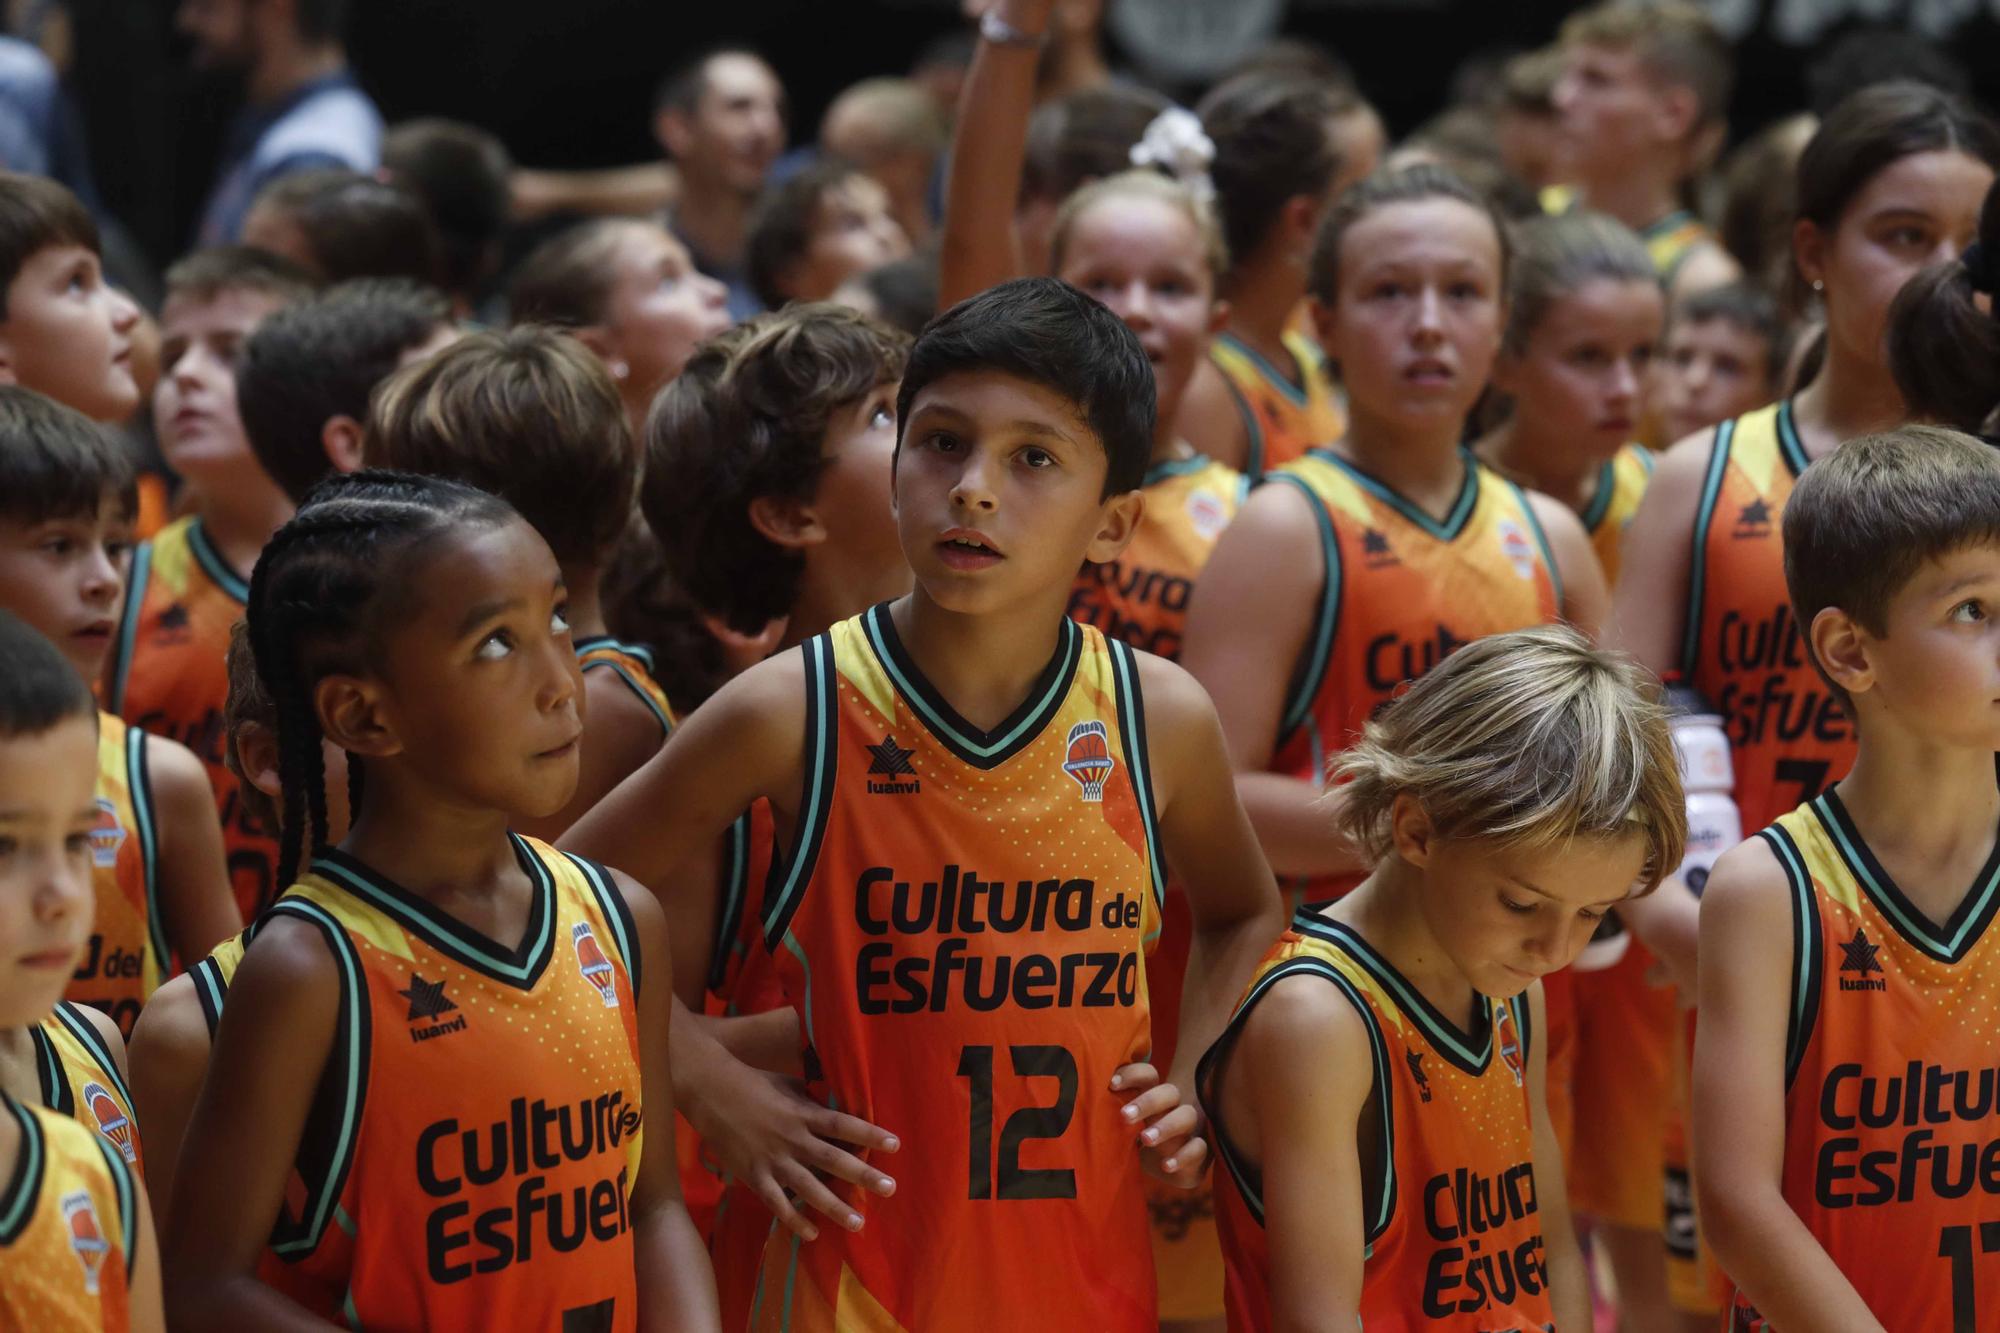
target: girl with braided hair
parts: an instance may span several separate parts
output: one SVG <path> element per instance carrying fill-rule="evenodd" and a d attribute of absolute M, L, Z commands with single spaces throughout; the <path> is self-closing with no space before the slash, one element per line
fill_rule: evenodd
<path fill-rule="evenodd" d="M 351 1326 L 636 1329 L 642 1316 L 675 1328 L 714 1329 L 713 1281 L 680 1196 L 671 1150 L 642 1153 L 647 1128 L 673 1123 L 667 1047 L 671 991 L 665 921 L 657 902 L 623 875 L 508 832 L 510 825 L 560 810 L 577 784 L 580 687 L 559 568 L 544 541 L 505 502 L 461 484 L 381 470 L 326 481 L 265 549 L 251 584 L 247 616 L 257 673 L 275 703 L 282 798 L 280 881 L 291 886 L 261 921 L 233 978 L 170 1206 L 173 1321 L 188 1328 L 326 1328 L 337 1319 Z M 338 845 L 328 845 L 323 737 L 348 755 L 352 827 Z"/>

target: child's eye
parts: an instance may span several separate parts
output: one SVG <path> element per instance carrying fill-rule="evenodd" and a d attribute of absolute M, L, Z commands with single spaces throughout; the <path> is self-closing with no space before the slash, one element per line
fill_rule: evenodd
<path fill-rule="evenodd" d="M 1469 282 L 1459 282 L 1451 285 L 1447 293 L 1453 300 L 1462 301 L 1478 300 L 1483 295 L 1483 291 L 1477 284 Z"/>
<path fill-rule="evenodd" d="M 1055 465 L 1056 460 L 1052 454 L 1040 448 L 1031 446 L 1023 450 L 1020 456 L 1023 462 L 1032 469 L 1041 470 Z"/>
<path fill-rule="evenodd" d="M 1586 347 L 1573 350 L 1570 355 L 1571 363 L 1581 368 L 1590 369 L 1602 368 L 1610 360 L 1601 348 Z"/>
<path fill-rule="evenodd" d="M 1950 614 L 1950 618 L 1957 623 L 1982 623 L 1988 618 L 1980 599 L 1968 599 L 1955 606 Z"/>
<path fill-rule="evenodd" d="M 568 609 L 566 604 L 560 604 L 553 609 L 551 616 L 551 633 L 559 635 L 570 632 L 570 625 Z"/>
<path fill-rule="evenodd" d="M 1649 365 L 1655 352 L 1651 346 L 1635 348 L 1631 354 L 1631 358 L 1636 368 L 1642 369 Z"/>
<path fill-rule="evenodd" d="M 885 406 L 878 406 L 872 415 L 870 421 L 870 428 L 885 427 L 893 428 L 895 421 L 893 409 Z"/>
<path fill-rule="evenodd" d="M 73 857 L 88 856 L 91 852 L 91 838 L 89 832 L 71 832 L 65 839 L 65 853 Z"/>
<path fill-rule="evenodd" d="M 1579 916 L 1583 919 L 1589 921 L 1597 921 L 1602 919 L 1605 914 L 1603 911 L 1587 909 L 1579 909 Z"/>
<path fill-rule="evenodd" d="M 1519 914 L 1528 914 L 1535 911 L 1535 904 L 1528 902 L 1518 902 L 1503 892 L 1499 897 L 1500 902 L 1508 911 Z"/>
<path fill-rule="evenodd" d="M 66 556 L 72 553 L 75 547 L 74 541 L 66 536 L 51 536 L 42 543 L 43 549 L 56 556 Z"/>
<path fill-rule="evenodd" d="M 1376 285 L 1370 292 L 1370 296 L 1376 299 L 1392 299 L 1403 294 L 1405 289 L 1400 283 L 1385 281 Z"/>
<path fill-rule="evenodd" d="M 10 835 L 0 835 L 0 858 L 11 856 L 18 850 L 18 842 L 16 838 Z"/>
<path fill-rule="evenodd" d="M 961 447 L 961 443 L 955 435 L 939 431 L 926 436 L 923 443 L 926 448 L 943 453 L 953 452 Z"/>
<path fill-rule="evenodd" d="M 499 660 L 508 655 L 512 650 L 514 642 L 511 632 L 499 629 L 481 641 L 475 650 L 475 659 L 480 660 Z"/>

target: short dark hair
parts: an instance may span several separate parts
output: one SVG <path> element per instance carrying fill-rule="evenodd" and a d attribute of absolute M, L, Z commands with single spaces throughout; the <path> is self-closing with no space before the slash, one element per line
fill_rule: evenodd
<path fill-rule="evenodd" d="M 1075 287 L 1056 278 L 1036 277 L 1007 281 L 958 303 L 929 324 L 913 346 L 898 396 L 898 450 L 914 399 L 936 380 L 953 374 L 984 371 L 1012 376 L 1047 389 L 1066 401 L 1106 451 L 1108 468 L 1102 492 L 1104 498 L 1139 488 L 1150 459 L 1156 418 L 1156 394 L 1152 368 L 1136 336 L 1116 315 Z"/>
<path fill-rule="evenodd" d="M 165 272 L 165 297 L 207 301 L 227 291 L 252 291 L 278 298 L 288 304 L 311 296 L 320 285 L 315 275 L 293 261 L 266 251 L 242 245 L 225 245 L 199 249 L 178 260 Z"/>
<path fill-rule="evenodd" d="M 752 633 L 791 610 L 805 562 L 798 553 L 772 544 L 750 523 L 749 506 L 762 496 L 809 500 L 816 493 L 824 466 L 823 443 L 834 416 L 878 388 L 901 379 L 910 344 L 907 336 L 853 310 L 829 303 L 806 303 L 757 318 L 703 344 L 677 379 L 656 399 L 645 430 L 647 460 L 641 502 L 672 577 L 698 604 L 740 632 Z"/>
<path fill-rule="evenodd" d="M 785 286 L 787 268 L 803 257 L 809 247 L 826 199 L 842 186 L 863 173 L 849 163 L 836 158 L 822 157 L 766 192 L 752 220 L 746 243 L 746 276 L 759 301 L 769 309 L 781 308 L 793 295 Z"/>
<path fill-rule="evenodd" d="M 0 738 L 9 739 L 40 735 L 72 717 L 96 718 L 97 709 L 90 686 L 51 641 L 9 612 L 0 609 Z"/>
<path fill-rule="evenodd" d="M 1819 611 L 1838 606 L 1871 634 L 1886 635 L 1889 604 L 1925 563 L 1975 544 L 2000 544 L 2000 451 L 1966 434 L 1932 426 L 1910 425 L 1850 440 L 1804 471 L 1785 505 L 1782 521 L 1785 574 L 1794 614 L 1810 652 L 1810 627 Z"/>
<path fill-rule="evenodd" d="M 876 304 L 878 319 L 913 338 L 936 315 L 939 296 L 939 276 L 937 258 L 928 254 L 917 254 L 876 267 L 855 280 L 868 291 Z"/>
<path fill-rule="evenodd" d="M 727 56 L 738 56 L 769 64 L 760 53 L 748 47 L 726 44 L 704 47 L 669 70 L 656 86 L 653 102 L 654 111 L 672 110 L 687 114 L 693 114 L 707 88 L 708 67 L 714 60 Z"/>
<path fill-rule="evenodd" d="M 425 342 L 450 320 L 450 304 L 440 291 L 404 279 L 364 279 L 341 284 L 267 318 L 246 343 L 237 370 L 238 409 L 248 438 L 262 466 L 296 503 L 331 469 L 321 440 L 326 421 L 342 414 L 365 422 L 372 390 L 396 368 L 403 354 Z"/>
<path fill-rule="evenodd" d="M 551 328 L 528 326 L 507 331 L 470 333 L 437 355 L 402 369 L 386 380 L 373 400 L 363 452 L 366 465 L 462 481 L 508 500 L 546 541 L 561 565 L 602 566 L 630 522 L 642 461 L 617 391 L 599 359 L 574 339 Z"/>
<path fill-rule="evenodd" d="M 1752 282 L 1740 281 L 1698 291 L 1680 299 L 1671 311 L 1668 324 L 1669 335 L 1675 327 L 1720 320 L 1762 340 L 1767 346 L 1767 370 L 1773 387 L 1781 379 L 1791 346 L 1790 333 L 1780 314 L 1776 300 L 1760 286 Z"/>
<path fill-rule="evenodd" d="M 81 413 L 31 390 L 13 385 L 0 385 L 0 518 L 28 526 L 55 519 L 96 518 L 107 496 L 118 497 L 128 514 L 136 510 L 136 473 L 133 459 L 120 439 Z"/>
<path fill-rule="evenodd" d="M 1214 180 L 1217 204 L 1229 253 L 1240 262 L 1250 257 L 1271 232 L 1286 201 L 1302 195 L 1318 198 L 1326 193 L 1343 165 L 1332 133 L 1333 118 L 1359 104 L 1353 94 L 1339 95 L 1326 82 L 1297 75 L 1281 76 L 1259 73 L 1240 76 L 1215 87 L 1197 107 L 1205 131 L 1215 145 Z"/>
<path fill-rule="evenodd" d="M 1491 199 L 1482 194 L 1449 169 L 1426 163 L 1379 173 L 1350 187 L 1322 219 L 1308 269 L 1308 291 L 1323 302 L 1331 303 L 1338 293 L 1342 245 L 1346 232 L 1377 208 L 1435 198 L 1456 199 L 1485 214 L 1493 225 L 1499 243 L 1500 279 L 1503 289 L 1509 280 L 1512 250 L 1508 226 Z"/>
<path fill-rule="evenodd" d="M 415 195 L 427 209 L 439 241 L 439 283 L 451 292 L 472 296 L 490 279 L 498 261 L 498 242 L 508 225 L 512 160 L 503 143 L 495 136 L 475 126 L 441 118 L 422 118 L 394 125 L 384 136 L 381 160 L 395 182 Z"/>
<path fill-rule="evenodd" d="M 277 178 L 258 193 L 253 205 L 280 209 L 298 225 L 314 255 L 313 267 L 331 284 L 362 277 L 404 277 L 427 283 L 437 281 L 438 239 L 422 202 L 413 192 L 365 174 L 344 169 L 300 171 Z"/>
<path fill-rule="evenodd" d="M 598 324 L 604 319 L 614 281 L 610 260 L 619 237 L 630 229 L 657 225 L 637 218 L 601 218 L 577 224 L 538 244 L 516 270 L 508 290 L 508 315 L 512 322 L 545 324 L 574 329 Z"/>
<path fill-rule="evenodd" d="M 70 190 L 57 182 L 39 176 L 0 171 L 0 320 L 8 317 L 7 298 L 25 263 L 37 253 L 52 246 L 73 244 L 101 254 L 100 232 L 90 213 Z"/>

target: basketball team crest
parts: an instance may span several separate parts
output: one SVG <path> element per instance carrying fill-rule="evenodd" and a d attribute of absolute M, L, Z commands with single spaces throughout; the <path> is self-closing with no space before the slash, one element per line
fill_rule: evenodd
<path fill-rule="evenodd" d="M 137 1163 L 130 1121 L 121 1111 L 112 1096 L 100 1083 L 88 1082 L 83 1086 L 81 1101 L 87 1108 L 101 1135 L 115 1146 L 128 1164 Z"/>
<path fill-rule="evenodd" d="M 1522 527 L 1511 518 L 1502 518 L 1497 525 L 1502 552 L 1518 575 L 1524 580 L 1533 578 L 1537 562 L 1533 543 Z"/>
<path fill-rule="evenodd" d="M 1190 523 L 1197 535 L 1208 541 L 1215 541 L 1229 522 L 1230 514 L 1222 499 L 1213 492 L 1206 489 L 1197 489 L 1190 493 L 1186 501 L 1186 512 Z"/>
<path fill-rule="evenodd" d="M 115 866 L 119 850 L 128 835 L 118 819 L 116 807 L 112 801 L 100 796 L 95 799 L 97 817 L 89 833 L 89 839 L 93 863 L 97 868 L 108 869 Z"/>
<path fill-rule="evenodd" d="M 1088 803 L 1102 803 L 1105 784 L 1114 769 L 1114 762 L 1108 746 L 1108 732 L 1103 722 L 1095 719 L 1075 724 L 1068 733 L 1063 769 L 1082 788 L 1082 799 Z"/>
<path fill-rule="evenodd" d="M 589 922 L 578 922 L 572 929 L 572 941 L 582 977 L 597 989 L 605 1007 L 617 1007 L 619 1003 L 616 991 L 614 969 L 595 937 Z"/>
<path fill-rule="evenodd" d="M 110 1247 L 97 1218 L 91 1198 L 87 1192 L 75 1191 L 62 1197 L 61 1206 L 67 1227 L 70 1246 L 84 1269 L 84 1285 L 86 1293 L 94 1296 L 99 1293 L 101 1272 Z"/>
<path fill-rule="evenodd" d="M 1493 1040 L 1498 1056 L 1508 1069 L 1517 1085 L 1524 1083 L 1525 1064 L 1523 1051 L 1515 1021 L 1512 1005 L 1505 1002 L 1495 1002 L 1493 1009 Z"/>

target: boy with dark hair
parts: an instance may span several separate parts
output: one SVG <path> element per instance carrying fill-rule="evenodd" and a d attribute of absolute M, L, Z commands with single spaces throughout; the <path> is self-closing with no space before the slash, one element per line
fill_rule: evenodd
<path fill-rule="evenodd" d="M 260 190 L 242 226 L 243 243 L 286 257 L 328 284 L 359 278 L 404 278 L 423 283 L 436 282 L 438 265 L 436 233 L 420 199 L 410 192 L 372 176 L 345 170 L 315 170 L 292 173 Z"/>
<path fill-rule="evenodd" d="M 654 134 L 679 173 L 679 193 L 661 221 L 688 249 L 700 271 L 728 286 L 730 319 L 746 319 L 761 308 L 757 297 L 748 284 L 744 270 L 752 214 L 764 188 L 766 175 L 785 146 L 786 100 L 782 82 L 764 59 L 747 50 L 720 48 L 681 65 L 663 80 L 655 100 Z"/>
<path fill-rule="evenodd" d="M 1693 1086 L 1695 1177 L 1703 1235 L 1739 1289 L 1731 1328 L 1974 1329 L 1992 1325 L 1979 1311 L 1979 1272 L 1992 1264 L 1993 1042 L 1987 1020 L 2000 980 L 2000 854 L 1993 754 L 2000 749 L 1994 606 L 2000 605 L 2000 454 L 1971 437 L 1933 427 L 1909 426 L 1849 441 L 1805 471 L 1783 510 L 1786 585 L 1813 664 L 1853 719 L 1859 748 L 1848 776 L 1719 859 L 1708 879 L 1700 910 L 1700 997 Z"/>
<path fill-rule="evenodd" d="M 577 790 L 566 808 L 522 832 L 551 839 L 657 751 L 675 722 L 666 695 L 652 679 L 648 651 L 617 642 L 606 630 L 600 582 L 630 519 L 644 460 L 626 424 L 622 403 L 600 361 L 575 340 L 548 328 L 525 327 L 505 333 L 471 333 L 437 355 L 409 366 L 386 381 L 374 400 L 362 451 L 363 464 L 463 481 L 508 500 L 547 542 L 562 572 L 567 595 L 567 621 L 584 673 L 585 725 Z"/>
<path fill-rule="evenodd" d="M 30 388 L 103 423 L 127 420 L 138 405 L 139 391 L 133 372 L 133 332 L 141 319 L 137 306 L 103 279 L 99 231 L 90 214 L 71 191 L 49 179 L 0 171 L 0 313 L 0 382 Z"/>
<path fill-rule="evenodd" d="M 830 298 L 845 281 L 910 255 L 910 241 L 890 210 L 890 197 L 879 181 L 841 160 L 827 159 L 808 166 L 769 192 L 754 218 L 747 243 L 747 271 L 750 284 L 765 307 L 775 310 L 792 301 L 818 301 Z"/>
<path fill-rule="evenodd" d="M 1762 289 L 1745 281 L 1712 288 L 1689 295 L 1673 310 L 1653 373 L 1653 391 L 1664 429 L 1661 438 L 1679 441 L 1709 426 L 1749 413 L 1774 399 L 1791 346 L 1775 300 Z"/>
<path fill-rule="evenodd" d="M 1581 206 L 1613 216 L 1643 236 L 1672 298 L 1733 280 L 1740 272 L 1704 225 L 1688 211 L 1690 187 L 1722 146 L 1734 71 L 1733 55 L 1726 37 L 1699 7 L 1681 0 L 1652 4 L 1629 0 L 1605 0 L 1565 21 L 1559 38 L 1567 66 L 1553 93 L 1567 137 L 1566 167 Z"/>
<path fill-rule="evenodd" d="M 211 245 L 239 240 L 244 219 L 258 193 L 273 180 L 296 171 L 327 167 L 371 172 L 378 163 L 383 119 L 349 71 L 342 36 L 349 0 L 180 0 L 175 27 L 194 42 L 193 62 L 198 69 L 241 73 L 248 102 L 236 115 L 201 222 L 200 240 Z"/>
<path fill-rule="evenodd" d="M 296 504 L 329 472 L 357 470 L 370 397 L 377 385 L 399 367 L 441 349 L 456 336 L 448 299 L 437 290 L 405 279 L 361 279 L 338 285 L 267 320 L 245 346 L 237 377 L 239 405 L 247 435 L 260 462 Z"/>
<path fill-rule="evenodd" d="M 98 822 L 90 843 L 97 892 L 96 924 L 65 994 L 103 1012 L 128 1034 L 144 1001 L 171 971 L 173 958 L 197 959 L 242 924 L 229 894 L 212 790 L 197 758 L 176 741 L 146 734 L 106 712 L 100 719 Z M 28 390 L 0 386 L 0 606 L 54 642 L 85 681 L 98 680 L 112 644 L 124 549 L 134 497 L 133 470 L 118 441 L 81 415 Z"/>
<path fill-rule="evenodd" d="M 495 136 L 475 126 L 441 118 L 426 117 L 400 123 L 389 130 L 383 142 L 383 167 L 391 181 L 419 199 L 430 216 L 439 244 L 437 283 L 449 294 L 460 317 L 469 316 L 499 270 L 502 238 L 509 220 L 512 160 L 504 144 Z"/>
<path fill-rule="evenodd" d="M 265 539 L 324 474 L 358 467 L 361 431 L 371 389 L 408 355 L 431 350 L 449 329 L 447 303 L 439 293 L 401 280 L 366 280 L 285 306 L 262 320 L 235 351 L 241 332 L 207 329 L 231 345 L 236 423 L 223 419 L 220 353 L 215 346 L 181 354 L 219 358 L 209 378 L 213 420 L 165 417 L 170 449 L 209 452 L 207 435 L 246 434 L 254 460 L 232 455 L 192 482 L 197 510 L 134 551 L 115 652 L 106 677 L 107 707 L 135 725 L 184 741 L 207 763 L 230 849 L 230 875 L 243 915 L 249 920 L 275 895 L 276 841 L 248 818 L 237 797 L 239 785 L 223 764 L 224 657 L 231 626 L 243 616 L 250 572 Z M 162 396 L 170 404 L 181 402 L 183 380 L 163 381 Z M 186 314 L 190 333 L 216 312 Z M 201 267 L 188 274 L 190 299 Z"/>
<path fill-rule="evenodd" d="M 1277 891 L 1234 792 L 1219 727 L 1201 690 L 1177 667 L 1107 640 L 1064 614 L 1078 567 L 1113 556 L 1131 538 L 1153 435 L 1153 373 L 1135 335 L 1104 307 L 1052 278 L 1006 282 L 947 311 L 915 345 L 898 396 L 895 521 L 917 583 L 909 596 L 875 608 L 741 674 L 684 723 L 675 742 L 577 824 L 565 842 L 625 866 L 656 886 L 757 800 L 767 798 L 787 849 L 766 890 L 761 938 L 786 1004 L 797 1014 L 811 1087 L 833 1105 L 924 1145 L 900 1167 L 893 1198 L 840 1186 L 845 1227 L 766 1248 L 759 1299 L 814 1331 L 859 1306 L 906 1329 L 961 1324 L 970 1310 L 991 1330 L 1150 1327 L 1155 1289 L 1135 1141 L 1164 1174 L 1190 1184 L 1201 1170 L 1197 1111 L 1145 1061 L 1152 1044 L 1142 972 L 1170 862 L 1189 894 L 1197 934 L 1178 1048 L 1188 1073 L 1281 923 Z M 680 901 L 667 894 L 670 917 L 707 909 Z"/>

